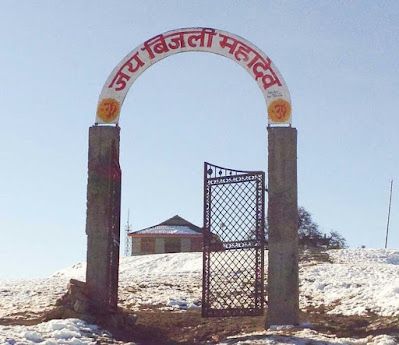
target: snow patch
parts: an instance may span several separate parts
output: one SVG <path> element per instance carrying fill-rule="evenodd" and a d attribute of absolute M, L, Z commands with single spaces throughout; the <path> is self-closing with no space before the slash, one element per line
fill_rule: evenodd
<path fill-rule="evenodd" d="M 366 315 L 371 312 L 382 316 L 399 317 L 399 250 L 363 250 L 340 250 L 328 251 L 333 262 L 300 266 L 300 307 L 323 307 L 329 314 L 352 315 Z M 119 292 L 120 306 L 131 309 L 156 308 L 182 312 L 187 310 L 200 308 L 202 281 L 202 253 L 177 253 L 121 258 Z M 36 314 L 53 308 L 56 300 L 66 292 L 66 286 L 70 278 L 84 280 L 86 263 L 81 263 L 57 272 L 47 279 L 0 280 L 0 318 L 15 320 L 19 318 L 34 318 Z M 69 344 L 75 345 L 100 343 L 121 344 L 112 340 L 112 336 L 97 326 L 75 319 L 54 320 L 33 326 L 0 326 L 0 344 L 14 345 L 21 344 L 44 344 L 48 345 Z M 311 329 L 273 329 L 264 332 L 227 339 L 219 344 L 255 345 L 276 344 L 369 344 L 390 345 L 398 343 L 391 335 L 371 336 L 363 339 L 339 338 L 330 335 L 320 334 Z M 310 324 L 300 326 L 312 328 Z M 289 337 L 283 332 L 290 332 Z M 267 267 L 267 254 L 265 263 Z"/>

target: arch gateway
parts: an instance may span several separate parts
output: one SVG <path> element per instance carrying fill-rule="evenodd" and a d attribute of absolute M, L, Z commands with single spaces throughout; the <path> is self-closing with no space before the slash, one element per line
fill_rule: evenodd
<path fill-rule="evenodd" d="M 112 313 L 116 311 L 118 296 L 118 280 L 120 224 L 121 172 L 119 164 L 119 149 L 120 129 L 118 125 L 123 102 L 132 84 L 144 71 L 155 63 L 171 55 L 186 52 L 204 52 L 218 54 L 235 61 L 249 73 L 261 90 L 267 106 L 268 122 L 268 272 L 267 292 L 268 306 L 266 325 L 298 324 L 299 320 L 298 265 L 298 255 L 297 232 L 298 225 L 297 202 L 297 130 L 291 126 L 292 120 L 290 95 L 284 79 L 270 58 L 249 41 L 228 32 L 210 28 L 185 28 L 166 32 L 149 39 L 130 52 L 114 69 L 106 81 L 100 95 L 94 126 L 89 128 L 89 144 L 86 233 L 88 237 L 87 246 L 87 261 L 86 284 L 92 313 Z"/>

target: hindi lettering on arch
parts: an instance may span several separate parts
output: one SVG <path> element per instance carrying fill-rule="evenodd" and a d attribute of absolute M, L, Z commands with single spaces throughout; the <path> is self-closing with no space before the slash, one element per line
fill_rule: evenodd
<path fill-rule="evenodd" d="M 206 47 L 209 48 L 211 47 L 213 42 L 213 38 L 216 34 L 216 33 L 215 29 L 210 29 L 204 28 L 201 30 L 197 30 L 197 32 L 193 32 L 194 34 L 189 35 L 187 39 L 187 41 L 189 46 L 194 48 L 201 47 L 205 47 L 205 39 L 206 41 Z M 196 41 L 200 43 L 198 45 Z"/>
<path fill-rule="evenodd" d="M 290 94 L 283 78 L 274 64 L 262 51 L 250 42 L 241 37 L 228 32 L 211 28 L 185 28 L 169 31 L 155 36 L 145 41 L 129 53 L 113 70 L 109 76 L 101 92 L 98 107 L 100 116 L 96 116 L 96 123 L 119 123 L 119 111 L 115 111 L 117 103 L 121 107 L 129 89 L 135 81 L 144 71 L 155 63 L 171 55 L 184 52 L 206 52 L 221 55 L 237 63 L 247 71 L 259 86 L 268 108 L 268 118 L 269 124 L 291 124 L 291 105 Z M 112 102 L 113 107 L 109 106 Z"/>
<path fill-rule="evenodd" d="M 125 62 L 118 71 L 115 76 L 111 82 L 108 86 L 108 88 L 113 88 L 114 84 L 118 85 L 117 86 L 114 90 L 119 91 L 123 90 L 126 86 L 131 77 L 127 72 L 134 73 L 141 67 L 144 66 L 144 62 L 139 58 L 139 54 L 137 51 L 137 53 L 133 55 L 130 59 Z M 137 63 L 134 67 L 133 61 L 133 60 Z M 127 71 L 123 71 L 127 66 Z"/>
<path fill-rule="evenodd" d="M 155 58 L 155 54 L 153 53 L 160 54 L 165 53 L 169 51 L 169 47 L 166 43 L 164 35 L 161 34 L 154 37 L 144 43 L 144 48 L 141 48 L 142 51 L 147 51 L 151 60 Z"/>
<path fill-rule="evenodd" d="M 111 83 L 110 83 L 108 87 L 113 89 L 114 85 L 117 85 L 114 90 L 118 91 L 122 90 L 126 87 L 127 83 L 130 79 L 130 76 L 122 72 L 122 67 L 117 73 Z"/>
<path fill-rule="evenodd" d="M 239 42 L 238 40 L 229 36 L 221 34 L 218 35 L 221 37 L 222 37 L 222 39 L 219 43 L 220 47 L 223 48 L 227 48 L 225 47 L 231 48 L 227 51 L 231 54 L 233 54 L 236 47 Z"/>
<path fill-rule="evenodd" d="M 240 42 L 240 43 L 237 50 L 234 55 L 237 61 L 242 61 L 246 62 L 248 61 L 250 57 L 250 53 L 254 52 L 251 48 Z"/>
<path fill-rule="evenodd" d="M 267 56 L 266 60 L 258 54 L 248 65 L 248 67 L 251 67 L 257 81 L 261 78 L 263 86 L 265 90 L 274 85 L 282 86 L 280 81 L 271 67 L 271 60 Z"/>
<path fill-rule="evenodd" d="M 139 52 L 136 52 L 131 59 L 128 60 L 124 65 L 124 66 L 128 66 L 128 68 L 129 72 L 134 73 L 141 67 L 144 66 L 144 62 L 139 58 Z M 137 64 L 135 67 L 133 64 L 133 59 Z"/>
<path fill-rule="evenodd" d="M 170 37 L 170 42 L 168 43 L 168 47 L 173 50 L 175 49 L 184 48 L 186 47 L 185 36 L 184 38 L 185 33 L 182 31 L 181 31 L 168 36 L 169 39 Z"/>

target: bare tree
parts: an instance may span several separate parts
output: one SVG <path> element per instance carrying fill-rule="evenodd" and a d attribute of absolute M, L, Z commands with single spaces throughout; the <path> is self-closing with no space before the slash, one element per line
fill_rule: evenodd
<path fill-rule="evenodd" d="M 329 248 L 334 249 L 340 249 L 347 248 L 348 246 L 345 238 L 340 234 L 336 231 L 331 230 L 330 233 L 330 241 Z"/>
<path fill-rule="evenodd" d="M 300 247 L 317 248 L 328 248 L 335 249 L 348 248 L 347 243 L 345 238 L 336 231 L 331 230 L 329 236 L 319 230 L 319 225 L 312 219 L 312 215 L 302 206 L 298 208 L 298 225 L 299 223 L 298 232 L 298 238 Z M 268 225 L 266 222 L 265 229 L 265 240 L 267 246 L 268 240 Z"/>

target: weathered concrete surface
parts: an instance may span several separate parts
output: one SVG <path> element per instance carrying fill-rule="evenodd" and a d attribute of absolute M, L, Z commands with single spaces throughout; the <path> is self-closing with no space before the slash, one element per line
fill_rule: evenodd
<path fill-rule="evenodd" d="M 110 282 L 112 278 L 118 277 L 118 270 L 110 267 L 111 257 L 110 253 L 112 245 L 109 232 L 110 228 L 111 210 L 110 210 L 111 186 L 112 147 L 117 150 L 117 157 L 119 157 L 119 148 L 120 128 L 111 126 L 92 126 L 89 131 L 88 179 L 87 196 L 87 206 L 86 233 L 88 237 L 87 248 L 87 267 L 86 276 L 87 292 L 91 303 L 90 307 L 94 313 L 102 312 L 106 313 L 110 308 L 109 304 L 111 291 Z M 115 260 L 115 252 L 113 257 Z M 117 253 L 119 260 L 119 253 Z"/>
<path fill-rule="evenodd" d="M 297 132 L 295 128 L 287 127 L 268 127 L 268 239 L 269 243 L 268 262 L 268 307 L 266 321 L 266 326 L 275 325 L 299 324 L 299 289 L 298 266 L 298 213 L 297 190 Z"/>

